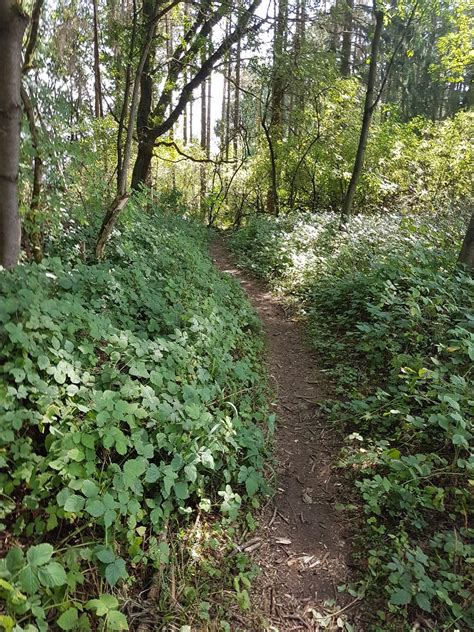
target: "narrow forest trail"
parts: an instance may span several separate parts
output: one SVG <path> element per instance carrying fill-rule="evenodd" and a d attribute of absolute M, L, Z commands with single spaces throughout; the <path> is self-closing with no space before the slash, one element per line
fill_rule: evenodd
<path fill-rule="evenodd" d="M 305 343 L 303 326 L 286 313 L 281 303 L 262 283 L 248 277 L 233 264 L 223 239 L 217 237 L 211 245 L 211 254 L 220 270 L 238 279 L 262 322 L 266 339 L 268 371 L 275 390 L 274 409 L 277 415 L 275 446 L 277 493 L 263 513 L 259 530 L 249 547 L 252 557 L 262 570 L 254 592 L 268 624 L 280 632 L 321 629 L 316 622 L 314 612 L 325 613 L 344 610 L 343 619 L 351 610 L 348 601 L 337 592 L 337 586 L 347 580 L 349 553 L 349 526 L 342 523 L 342 517 L 335 507 L 342 500 L 342 486 L 331 467 L 339 450 L 338 442 L 326 425 L 319 404 L 329 394 L 330 386 L 323 373 L 318 371 L 317 359 Z M 323 606 L 329 599 L 337 602 L 331 609 Z"/>

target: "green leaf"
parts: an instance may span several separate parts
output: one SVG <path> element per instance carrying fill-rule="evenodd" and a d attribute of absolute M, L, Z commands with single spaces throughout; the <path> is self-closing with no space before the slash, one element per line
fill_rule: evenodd
<path fill-rule="evenodd" d="M 28 562 L 33 566 L 39 566 L 47 563 L 51 558 L 53 554 L 54 550 L 52 545 L 48 543 L 43 543 L 38 545 L 30 547 L 26 555 Z"/>
<path fill-rule="evenodd" d="M 410 603 L 412 599 L 412 596 L 410 592 L 404 589 L 400 589 L 395 591 L 391 594 L 390 601 L 393 605 L 406 605 Z"/>
<path fill-rule="evenodd" d="M 184 470 L 187 480 L 193 483 L 196 481 L 197 477 L 197 470 L 195 465 L 193 464 L 189 464 L 184 467 Z"/>
<path fill-rule="evenodd" d="M 214 470 L 215 466 L 214 459 L 211 453 L 207 450 L 202 452 L 200 456 L 202 464 L 210 469 Z"/>
<path fill-rule="evenodd" d="M 108 628 L 112 630 L 128 630 L 128 624 L 125 615 L 117 610 L 110 610 L 107 616 L 107 620 Z"/>
<path fill-rule="evenodd" d="M 40 581 L 43 586 L 48 587 L 54 587 L 63 585 L 67 583 L 67 578 L 66 573 L 62 565 L 56 562 L 52 562 L 42 567 L 38 571 L 38 576 Z"/>
<path fill-rule="evenodd" d="M 0 589 L 5 591 L 8 592 L 13 592 L 14 590 L 14 586 L 5 580 L 0 578 Z"/>
<path fill-rule="evenodd" d="M 46 369 L 50 364 L 49 358 L 48 357 L 44 355 L 43 355 L 38 356 L 37 364 L 38 362 L 38 367 L 42 370 Z"/>
<path fill-rule="evenodd" d="M 116 558 L 115 554 L 112 550 L 104 548 L 96 553 L 97 558 L 102 562 L 108 564 L 114 562 Z"/>
<path fill-rule="evenodd" d="M 189 492 L 187 483 L 182 481 L 179 481 L 174 484 L 174 490 L 177 498 L 183 500 L 188 498 L 189 496 Z"/>
<path fill-rule="evenodd" d="M 103 503 L 98 498 L 93 500 L 89 500 L 86 504 L 86 511 L 92 516 L 97 518 L 103 515 L 105 511 L 105 507 Z"/>
<path fill-rule="evenodd" d="M 188 416 L 193 420 L 198 420 L 201 415 L 201 409 L 199 405 L 194 403 L 185 406 L 185 410 Z"/>
<path fill-rule="evenodd" d="M 78 619 L 78 611 L 75 607 L 70 607 L 59 617 L 57 621 L 57 625 L 63 630 L 71 630 L 75 629 Z"/>
<path fill-rule="evenodd" d="M 89 609 L 95 610 L 98 616 L 105 616 L 109 611 L 118 608 L 118 600 L 112 595 L 106 594 L 102 594 L 98 599 L 94 599 L 90 600 L 86 603 L 86 608 Z"/>
<path fill-rule="evenodd" d="M 21 587 L 26 593 L 31 594 L 35 594 L 40 586 L 40 583 L 35 572 L 30 566 L 26 566 L 26 567 L 22 569 L 19 575 L 18 579 Z"/>
<path fill-rule="evenodd" d="M 423 610 L 427 612 L 431 612 L 431 605 L 430 600 L 427 594 L 425 593 L 418 593 L 415 595 L 415 599 L 418 606 Z"/>
<path fill-rule="evenodd" d="M 113 587 L 120 579 L 124 579 L 128 577 L 128 572 L 127 574 L 125 562 L 122 558 L 118 558 L 112 563 L 107 566 L 105 570 L 105 576 L 108 582 Z"/>
<path fill-rule="evenodd" d="M 99 489 L 95 482 L 94 482 L 90 480 L 84 480 L 82 483 L 81 490 L 84 495 L 89 498 L 96 496 L 99 494 Z"/>
<path fill-rule="evenodd" d="M 84 497 L 74 494 L 68 497 L 64 505 L 64 511 L 72 513 L 77 513 L 81 511 L 84 506 L 85 502 Z"/>
<path fill-rule="evenodd" d="M 155 482 L 160 478 L 161 474 L 160 469 L 153 463 L 152 462 L 147 469 L 145 477 L 145 481 L 149 483 L 153 483 Z"/>
<path fill-rule="evenodd" d="M 15 622 L 10 616 L 6 615 L 1 615 L 0 613 L 0 626 L 4 631 L 5 632 L 10 632 L 14 629 Z"/>
<path fill-rule="evenodd" d="M 255 494 L 259 487 L 259 480 L 254 476 L 249 476 L 246 480 L 245 485 L 248 496 L 251 497 Z"/>
<path fill-rule="evenodd" d="M 116 517 L 116 513 L 115 511 L 111 509 L 107 509 L 104 514 L 104 523 L 105 527 L 110 527 L 115 521 Z"/>
<path fill-rule="evenodd" d="M 452 442 L 454 445 L 461 446 L 467 448 L 469 447 L 469 443 L 468 442 L 464 436 L 460 434 L 454 434 L 452 437 Z"/>
<path fill-rule="evenodd" d="M 24 566 L 24 557 L 23 553 L 19 547 L 13 547 L 8 553 L 6 557 L 6 564 L 7 568 L 10 573 L 14 573 Z"/>
<path fill-rule="evenodd" d="M 137 457 L 137 458 L 126 461 L 123 467 L 124 478 L 125 482 L 129 487 L 133 485 L 137 479 L 138 479 L 143 475 L 147 468 L 147 461 L 142 457 Z"/>

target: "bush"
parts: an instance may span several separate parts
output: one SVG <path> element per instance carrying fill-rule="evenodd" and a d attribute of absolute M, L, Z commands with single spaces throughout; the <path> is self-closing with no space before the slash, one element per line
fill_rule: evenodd
<path fill-rule="evenodd" d="M 387 625 L 397 625 L 395 616 L 414 619 L 417 608 L 432 614 L 445 630 L 456 621 L 472 627 L 474 616 L 469 589 L 472 579 L 472 531 L 467 524 L 472 507 L 474 390 L 472 380 L 474 353 L 474 282 L 471 276 L 455 266 L 461 231 L 455 222 L 394 215 L 380 218 L 354 217 L 343 232 L 335 232 L 337 218 L 327 214 L 280 220 L 267 219 L 263 232 L 256 223 L 231 239 L 237 254 L 246 265 L 249 257 L 260 274 L 273 279 L 273 284 L 296 297 L 308 314 L 313 344 L 323 351 L 329 365 L 344 386 L 345 400 L 332 405 L 338 419 L 343 418 L 348 436 L 339 464 L 352 476 L 366 516 L 365 537 L 360 558 L 368 571 L 360 586 L 380 596 L 379 585 L 385 585 L 384 606 L 379 613 Z M 272 229 L 277 237 L 272 243 L 284 252 L 267 255 Z M 268 272 L 269 260 L 283 261 L 289 262 Z M 287 238 L 281 239 L 282 223 L 286 223 Z M 265 249 L 265 267 L 261 262 L 261 250 Z M 246 241 L 253 234 L 253 244 Z"/>
<path fill-rule="evenodd" d="M 7 533 L 7 555 L 0 563 L 0 597 L 6 605 L 0 623 L 7 629 L 44 629 L 54 620 L 61 629 L 90 629 L 91 612 L 109 629 L 126 629 L 127 622 L 110 590 L 121 582 L 132 584 L 131 572 L 138 579 L 146 564 L 160 568 L 170 554 L 164 533 L 197 512 L 220 511 L 227 521 L 235 518 L 241 505 L 267 489 L 263 476 L 268 419 L 260 360 L 262 346 L 257 319 L 234 280 L 218 274 L 206 253 L 206 235 L 200 225 L 156 211 L 147 215 L 135 207 L 115 236 L 113 251 L 109 261 L 87 265 L 70 252 L 1 275 L 1 418 L 0 477 L 2 529 Z"/>

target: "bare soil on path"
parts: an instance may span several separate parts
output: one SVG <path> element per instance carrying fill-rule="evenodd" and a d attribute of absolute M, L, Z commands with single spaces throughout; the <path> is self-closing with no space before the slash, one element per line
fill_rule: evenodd
<path fill-rule="evenodd" d="M 262 322 L 266 339 L 268 373 L 273 383 L 275 398 L 273 405 L 277 418 L 275 444 L 276 478 L 277 493 L 263 512 L 259 529 L 247 543 L 247 551 L 262 570 L 254 590 L 254 601 L 266 621 L 257 628 L 282 632 L 324 629 L 318 624 L 316 614 L 336 613 L 327 629 L 337 629 L 337 622 L 350 621 L 352 607 L 351 600 L 337 592 L 337 586 L 348 579 L 350 554 L 350 531 L 336 505 L 343 502 L 343 486 L 332 467 L 339 451 L 340 443 L 327 424 L 320 405 L 330 395 L 331 386 L 324 374 L 318 370 L 317 356 L 306 346 L 303 325 L 289 313 L 265 285 L 247 276 L 233 264 L 223 238 L 217 237 L 211 245 L 211 254 L 220 270 L 238 279 Z M 256 629 L 255 625 L 242 621 L 243 629 Z"/>

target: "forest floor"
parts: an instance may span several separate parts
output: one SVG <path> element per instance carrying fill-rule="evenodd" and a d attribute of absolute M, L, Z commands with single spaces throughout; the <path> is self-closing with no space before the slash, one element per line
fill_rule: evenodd
<path fill-rule="evenodd" d="M 253 589 L 253 603 L 267 621 L 266 629 L 276 629 L 280 632 L 324 629 L 342 629 L 345 621 L 350 622 L 352 609 L 356 604 L 338 591 L 337 587 L 348 580 L 350 557 L 350 525 L 344 522 L 343 514 L 336 509 L 336 504 L 344 502 L 344 485 L 333 468 L 341 443 L 327 424 L 320 404 L 331 395 L 331 384 L 318 367 L 318 357 L 306 344 L 303 326 L 264 284 L 247 276 L 234 265 L 223 238 L 218 236 L 211 245 L 211 254 L 220 270 L 238 279 L 262 322 L 266 339 L 267 365 L 274 393 L 273 407 L 277 417 L 275 440 L 276 494 L 260 515 L 260 528 L 244 548 L 260 568 L 261 573 Z"/>

